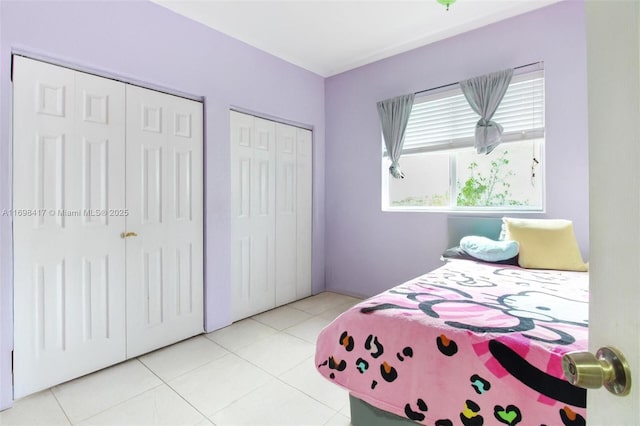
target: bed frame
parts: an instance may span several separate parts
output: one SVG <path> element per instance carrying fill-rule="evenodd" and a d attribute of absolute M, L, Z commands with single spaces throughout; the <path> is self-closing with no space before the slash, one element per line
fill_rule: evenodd
<path fill-rule="evenodd" d="M 364 401 L 349 394 L 350 409 L 351 415 L 351 425 L 356 426 L 416 426 L 415 422 L 380 409 L 373 406 Z"/>

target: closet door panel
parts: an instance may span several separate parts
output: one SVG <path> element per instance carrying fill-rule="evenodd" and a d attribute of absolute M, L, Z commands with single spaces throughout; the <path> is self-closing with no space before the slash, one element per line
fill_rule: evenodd
<path fill-rule="evenodd" d="M 255 313 L 264 311 L 275 307 L 275 243 L 276 239 L 274 222 L 275 208 L 275 124 L 271 121 L 255 118 L 254 123 L 255 142 L 253 156 L 251 207 L 252 216 L 251 233 L 251 303 L 255 309 Z"/>
<path fill-rule="evenodd" d="M 296 129 L 297 136 L 296 187 L 297 198 L 296 231 L 296 298 L 300 299 L 311 295 L 311 274 L 312 266 L 311 262 L 312 242 L 312 131 L 303 129 Z"/>
<path fill-rule="evenodd" d="M 173 281 L 171 308 L 176 319 L 176 333 L 182 333 L 181 339 L 204 332 L 204 282 L 203 278 L 204 262 L 203 251 L 204 233 L 203 120 L 203 107 L 202 103 L 171 96 L 166 97 L 171 101 L 168 143 L 170 155 L 169 175 L 170 179 L 169 194 L 170 200 L 167 225 L 167 230 L 172 240 L 171 250 L 173 275 Z"/>
<path fill-rule="evenodd" d="M 251 248 L 251 268 L 252 304 L 259 313 L 275 307 L 275 243 L 276 239 L 274 219 L 275 211 L 275 196 L 276 192 L 275 183 L 275 154 L 276 150 L 275 131 L 275 122 L 255 117 L 254 121 L 255 141 L 256 142 L 253 153 L 253 184 L 251 217 L 252 215 Z"/>
<path fill-rule="evenodd" d="M 125 161 L 125 114 L 123 110 L 125 91 L 123 83 L 75 71 L 75 102 L 77 115 L 76 126 L 79 149 L 73 149 L 71 162 L 79 165 L 70 179 L 76 182 L 69 193 L 75 210 L 83 211 L 79 218 L 71 218 L 79 222 L 74 235 L 69 235 L 75 255 L 80 259 L 79 271 L 81 284 L 80 315 L 73 321 L 82 324 L 82 330 L 75 328 L 76 338 L 88 341 L 105 339 L 112 342 L 114 349 L 111 363 L 122 361 L 125 342 L 125 258 L 124 247 L 120 234 L 124 228 L 126 210 L 124 189 L 125 181 L 123 172 Z M 90 372 L 108 364 L 95 362 L 105 356 L 96 354 L 103 348 L 87 346 L 82 356 L 83 361 L 91 364 Z"/>
<path fill-rule="evenodd" d="M 127 357 L 133 357 L 203 332 L 203 217 L 202 104 L 173 96 L 133 86 L 127 86 L 127 207 L 129 212 L 126 225 L 127 273 Z"/>
<path fill-rule="evenodd" d="M 232 315 L 234 321 L 275 307 L 275 148 L 275 126 L 273 122 L 238 113 L 231 111 L 231 121 L 232 225 Z"/>
<path fill-rule="evenodd" d="M 253 309 L 251 305 L 251 261 L 252 205 L 253 147 L 254 140 L 253 117 L 231 111 L 230 120 L 231 144 L 231 234 L 231 262 L 232 298 L 232 319 L 236 320 L 250 316 Z"/>
<path fill-rule="evenodd" d="M 297 162 L 296 158 L 297 152 L 296 128 L 285 124 L 277 124 L 276 130 L 277 142 L 277 151 L 276 162 L 277 166 L 276 185 L 276 279 L 276 305 L 282 305 L 297 300 L 296 281 L 296 265 L 297 249 L 296 242 L 297 220 Z"/>
<path fill-rule="evenodd" d="M 109 216 L 109 209 L 124 208 L 123 177 L 121 168 L 124 162 L 124 84 L 21 57 L 14 57 L 14 131 L 13 148 L 14 178 L 13 185 L 14 279 L 14 394 L 17 398 L 98 369 L 125 359 L 124 296 L 124 246 L 118 234 L 124 227 L 124 216 Z"/>

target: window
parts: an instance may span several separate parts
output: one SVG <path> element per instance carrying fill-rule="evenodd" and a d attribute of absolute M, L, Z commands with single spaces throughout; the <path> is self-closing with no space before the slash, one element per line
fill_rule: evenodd
<path fill-rule="evenodd" d="M 488 155 L 478 155 L 473 147 L 475 125 L 479 118 L 469 106 L 459 86 L 435 93 L 431 91 L 415 99 L 407 127 L 400 165 L 405 175 L 405 179 L 395 179 L 389 176 L 388 170 L 390 163 L 388 156 L 383 154 L 383 210 L 428 210 L 493 211 L 497 210 L 540 211 L 544 209 L 543 172 L 544 140 L 544 78 L 542 69 L 514 76 L 508 89 L 493 119 L 504 127 L 502 142 Z"/>

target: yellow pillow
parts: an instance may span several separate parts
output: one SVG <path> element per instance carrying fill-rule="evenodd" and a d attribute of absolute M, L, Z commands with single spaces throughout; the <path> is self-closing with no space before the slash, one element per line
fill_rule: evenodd
<path fill-rule="evenodd" d="M 584 263 L 574 234 L 573 225 L 570 220 L 552 219 L 521 219 L 504 217 L 503 220 L 506 230 L 505 238 L 519 242 L 519 265 L 524 268 L 587 271 L 589 266 Z"/>

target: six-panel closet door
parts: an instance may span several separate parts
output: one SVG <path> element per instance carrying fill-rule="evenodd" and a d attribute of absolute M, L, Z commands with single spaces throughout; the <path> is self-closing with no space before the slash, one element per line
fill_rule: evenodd
<path fill-rule="evenodd" d="M 275 174 L 276 170 L 275 123 L 248 115 L 231 111 L 231 165 L 232 185 L 231 189 L 232 239 L 231 255 L 232 265 L 232 320 L 241 319 L 275 307 Z"/>
<path fill-rule="evenodd" d="M 275 305 L 280 306 L 308 296 L 311 292 L 310 278 L 311 268 L 311 131 L 280 123 L 276 123 L 276 213 L 275 217 L 276 231 L 275 237 L 276 245 L 276 282 Z"/>
<path fill-rule="evenodd" d="M 30 59 L 14 56 L 13 195 L 14 276 L 14 396 L 18 398 L 202 332 L 203 328 L 202 239 L 202 104 Z"/>
<path fill-rule="evenodd" d="M 14 396 L 18 398 L 125 359 L 125 249 L 119 234 L 125 229 L 125 216 L 102 214 L 104 209 L 125 209 L 124 178 L 125 147 L 124 84 L 20 57 L 14 57 L 13 193 L 14 273 Z"/>
<path fill-rule="evenodd" d="M 126 203 L 130 213 L 127 217 L 127 232 L 137 234 L 126 237 L 127 247 L 126 275 L 127 279 L 127 356 L 130 358 L 203 332 L 203 221 L 202 104 L 197 102 L 147 89 L 127 85 L 126 96 L 127 124 L 126 170 L 127 180 Z"/>
<path fill-rule="evenodd" d="M 296 128 L 297 143 L 296 186 L 296 204 L 297 208 L 296 221 L 296 260 L 295 264 L 296 272 L 296 299 L 300 299 L 311 295 L 312 283 L 312 181 L 313 172 L 312 159 L 312 132 L 306 129 Z"/>
<path fill-rule="evenodd" d="M 311 220 L 312 136 L 311 131 L 245 114 L 231 111 L 231 155 L 232 275 L 232 319 L 236 321 L 310 295 L 311 291 Z"/>

